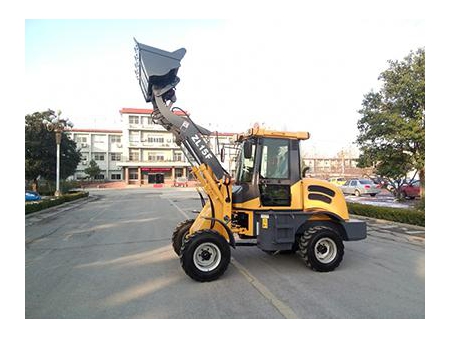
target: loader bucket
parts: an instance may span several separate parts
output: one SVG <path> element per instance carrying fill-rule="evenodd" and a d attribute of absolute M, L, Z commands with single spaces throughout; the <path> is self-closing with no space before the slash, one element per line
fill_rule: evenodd
<path fill-rule="evenodd" d="M 159 49 L 140 43 L 135 40 L 136 44 L 135 48 L 136 54 L 135 56 L 136 60 L 136 75 L 146 102 L 151 102 L 153 98 L 153 90 L 156 90 L 158 96 L 164 94 L 174 88 L 178 83 L 180 78 L 176 77 L 180 63 L 186 52 L 184 48 L 179 49 L 173 52 L 169 52 Z"/>

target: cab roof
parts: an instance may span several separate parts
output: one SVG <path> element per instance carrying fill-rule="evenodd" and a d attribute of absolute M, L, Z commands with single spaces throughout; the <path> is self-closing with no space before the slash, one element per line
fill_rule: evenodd
<path fill-rule="evenodd" d="M 257 127 L 250 128 L 247 132 L 235 135 L 235 142 L 241 142 L 245 140 L 250 138 L 255 137 L 283 138 L 290 139 L 305 140 L 309 139 L 310 135 L 309 132 L 300 131 L 298 132 L 293 132 L 281 131 L 271 130 L 263 128 Z"/>

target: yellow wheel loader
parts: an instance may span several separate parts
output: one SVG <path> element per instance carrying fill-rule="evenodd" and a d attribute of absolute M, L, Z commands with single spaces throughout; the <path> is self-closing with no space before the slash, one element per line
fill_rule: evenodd
<path fill-rule="evenodd" d="M 343 241 L 352 241 L 366 238 L 366 223 L 350 219 L 344 197 L 339 187 L 325 181 L 302 177 L 300 142 L 309 138 L 309 132 L 283 132 L 256 127 L 234 137 L 238 148 L 235 177 L 231 177 L 211 150 L 206 139 L 210 131 L 194 123 L 188 114 L 174 113 L 175 89 L 180 80 L 177 74 L 186 50 L 182 48 L 171 53 L 136 41 L 136 74 L 145 100 L 153 105 L 153 121 L 174 134 L 177 143 L 191 162 L 193 172 L 207 198 L 201 193 L 203 208 L 196 218 L 181 222 L 173 231 L 172 244 L 175 252 L 180 258 L 181 265 L 186 274 L 195 280 L 202 282 L 215 280 L 225 272 L 230 262 L 231 248 L 241 245 L 255 245 L 267 253 L 299 253 L 307 266 L 316 271 L 323 272 L 331 271 L 338 267 L 344 255 Z"/>

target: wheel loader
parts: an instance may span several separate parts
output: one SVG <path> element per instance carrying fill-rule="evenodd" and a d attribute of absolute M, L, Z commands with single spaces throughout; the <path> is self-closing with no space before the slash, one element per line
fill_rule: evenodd
<path fill-rule="evenodd" d="M 136 75 L 146 102 L 153 105 L 152 120 L 174 134 L 176 142 L 184 151 L 192 166 L 192 172 L 201 187 L 200 195 L 203 207 L 195 219 L 188 219 L 178 224 L 173 232 L 172 245 L 186 274 L 196 281 L 207 282 L 218 279 L 226 270 L 230 262 L 231 250 L 238 246 L 255 245 L 268 254 L 287 253 L 298 253 L 308 267 L 319 272 L 329 272 L 338 267 L 343 259 L 344 251 L 343 241 L 354 241 L 366 238 L 366 222 L 350 220 L 345 199 L 339 188 L 323 180 L 303 177 L 299 144 L 310 137 L 309 133 L 301 131 L 293 132 L 270 130 L 256 126 L 243 133 L 235 135 L 235 143 L 238 150 L 234 178 L 223 168 L 219 159 L 211 150 L 207 138 L 211 132 L 193 122 L 190 116 L 181 109 L 172 106 L 176 102 L 175 89 L 180 80 L 177 74 L 186 51 L 183 47 L 173 52 L 169 52 L 140 43 L 135 40 Z"/>

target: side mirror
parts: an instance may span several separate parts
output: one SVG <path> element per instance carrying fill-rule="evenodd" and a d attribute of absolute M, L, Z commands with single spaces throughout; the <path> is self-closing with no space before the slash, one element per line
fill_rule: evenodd
<path fill-rule="evenodd" d="M 307 171 L 309 171 L 310 167 L 307 166 L 303 168 L 302 173 L 302 178 L 305 177 Z"/>
<path fill-rule="evenodd" d="M 224 146 L 222 146 L 220 152 L 220 160 L 223 164 L 225 161 L 225 150 Z"/>
<path fill-rule="evenodd" d="M 243 144 L 244 158 L 248 159 L 252 158 L 252 146 L 251 142 L 247 141 L 246 140 Z"/>

